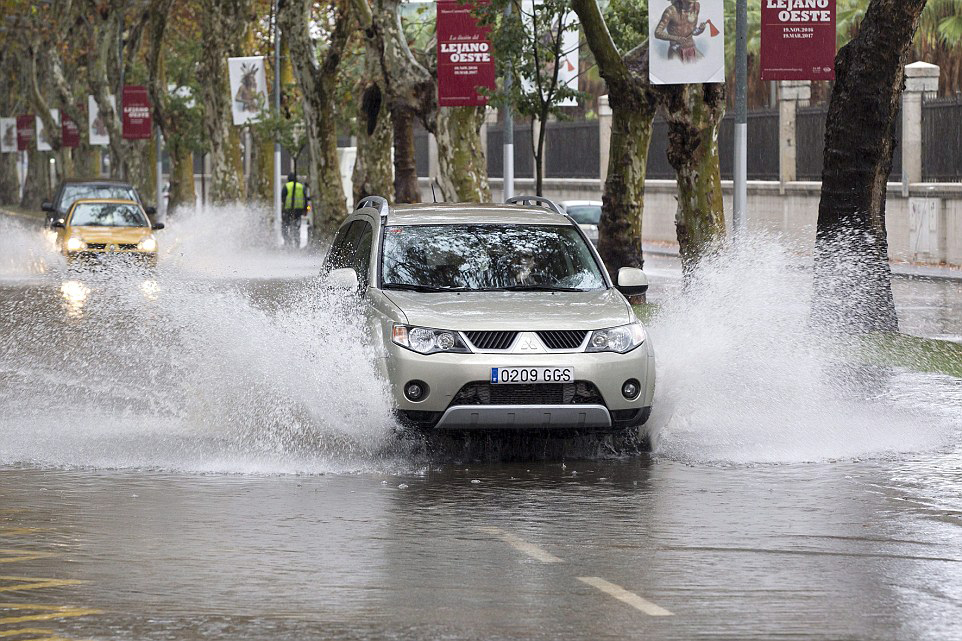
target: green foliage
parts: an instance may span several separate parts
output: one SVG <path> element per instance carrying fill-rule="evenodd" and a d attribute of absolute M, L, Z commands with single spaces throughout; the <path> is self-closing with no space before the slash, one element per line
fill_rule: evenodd
<path fill-rule="evenodd" d="M 611 0 L 604 10 L 604 18 L 614 43 L 623 54 L 640 45 L 648 38 L 648 0 Z"/>
<path fill-rule="evenodd" d="M 562 50 L 562 32 L 579 30 L 577 19 L 571 20 L 561 28 L 563 17 L 571 11 L 571 0 L 542 0 L 533 6 L 523 4 L 518 0 L 493 0 L 490 4 L 481 6 L 476 10 L 482 22 L 492 26 L 491 39 L 497 62 L 499 78 L 509 72 L 512 78 L 510 89 L 507 93 L 503 86 L 489 94 L 493 107 L 509 104 L 523 117 L 545 120 L 552 115 L 564 120 L 566 115 L 558 104 L 572 98 L 582 99 L 585 94 L 558 82 L 559 60 L 568 53 Z M 504 9 L 509 3 L 512 9 L 509 16 L 504 16 Z"/>

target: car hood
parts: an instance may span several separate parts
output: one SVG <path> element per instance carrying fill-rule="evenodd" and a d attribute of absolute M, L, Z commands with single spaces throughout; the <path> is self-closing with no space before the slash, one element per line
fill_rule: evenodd
<path fill-rule="evenodd" d="M 137 243 L 150 235 L 151 229 L 143 227 L 80 227 L 70 227 L 70 236 L 81 238 L 85 243 L 113 243 L 132 244 Z"/>
<path fill-rule="evenodd" d="M 401 309 L 410 325 L 466 331 L 489 330 L 538 330 L 597 329 L 625 324 L 632 320 L 632 313 L 623 296 L 614 289 L 587 292 L 468 292 L 456 293 L 425 293 L 390 290 L 382 292 Z"/>

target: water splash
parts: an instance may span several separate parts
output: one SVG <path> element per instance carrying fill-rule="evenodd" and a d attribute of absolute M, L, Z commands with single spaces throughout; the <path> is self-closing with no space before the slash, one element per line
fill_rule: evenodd
<path fill-rule="evenodd" d="M 658 455 L 678 460 L 739 463 L 819 461 L 829 459 L 895 455 L 943 447 L 962 424 L 962 388 L 955 379 L 860 364 L 864 350 L 858 341 L 816 330 L 810 320 L 811 274 L 797 254 L 770 236 L 742 237 L 737 245 L 724 247 L 702 264 L 684 293 L 665 304 L 650 327 L 658 357 L 659 379 L 651 425 Z"/>

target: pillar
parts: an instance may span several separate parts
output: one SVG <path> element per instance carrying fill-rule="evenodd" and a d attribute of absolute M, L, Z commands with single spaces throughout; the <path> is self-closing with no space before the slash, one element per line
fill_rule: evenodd
<path fill-rule="evenodd" d="M 779 123 L 779 175 L 781 184 L 795 181 L 797 177 L 797 109 L 801 106 L 808 106 L 811 99 L 811 81 L 780 81 L 778 87 Z"/>
<path fill-rule="evenodd" d="M 607 175 L 610 153 L 610 142 L 612 127 L 612 111 L 610 107 L 608 95 L 601 95 L 598 100 L 599 153 L 599 159 L 600 179 L 603 187 Z"/>
<path fill-rule="evenodd" d="M 902 144 L 901 142 L 903 191 L 906 195 L 910 184 L 922 182 L 922 106 L 924 97 L 936 97 L 939 87 L 940 68 L 936 65 L 923 62 L 916 62 L 905 66 L 906 84 L 902 99 Z"/>

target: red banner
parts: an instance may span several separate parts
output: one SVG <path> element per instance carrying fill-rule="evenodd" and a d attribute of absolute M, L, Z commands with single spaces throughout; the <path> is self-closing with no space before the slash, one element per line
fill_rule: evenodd
<path fill-rule="evenodd" d="M 479 25 L 472 12 L 475 5 L 487 1 L 481 0 L 468 4 L 463 4 L 457 0 L 438 0 L 437 5 L 437 20 L 438 98 L 440 107 L 469 106 L 487 105 L 487 98 L 478 92 L 478 88 L 495 89 L 495 62 L 488 34 L 491 28 Z"/>
<path fill-rule="evenodd" d="M 761 61 L 761 80 L 831 80 L 835 79 L 834 62 L 836 50 L 836 0 L 762 0 Z"/>
<path fill-rule="evenodd" d="M 122 134 L 124 139 L 150 139 L 152 135 L 152 124 L 150 104 L 146 87 L 140 86 L 124 86 L 122 96 Z"/>
<path fill-rule="evenodd" d="M 61 127 L 62 145 L 63 148 L 74 148 L 78 146 L 80 140 L 79 129 L 76 123 L 73 122 L 66 113 L 62 113 L 62 123 Z"/>
<path fill-rule="evenodd" d="M 28 151 L 34 138 L 35 120 L 33 114 L 27 114 L 16 116 L 17 128 L 17 147 L 18 151 Z"/>

